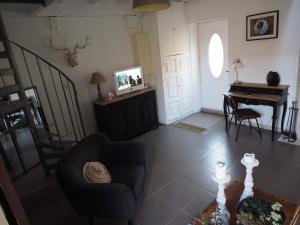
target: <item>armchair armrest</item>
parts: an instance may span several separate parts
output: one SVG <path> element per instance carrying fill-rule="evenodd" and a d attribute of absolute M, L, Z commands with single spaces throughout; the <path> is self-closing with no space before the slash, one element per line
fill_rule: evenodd
<path fill-rule="evenodd" d="M 130 165 L 137 164 L 144 165 L 146 169 L 146 148 L 144 144 L 137 142 L 133 141 L 129 141 L 125 142 L 126 141 L 122 142 L 114 142 L 111 144 L 112 158 L 112 163 L 115 164 L 121 164 Z"/>

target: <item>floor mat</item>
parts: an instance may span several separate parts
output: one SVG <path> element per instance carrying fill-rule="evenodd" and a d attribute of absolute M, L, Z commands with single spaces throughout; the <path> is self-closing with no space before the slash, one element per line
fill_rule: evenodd
<path fill-rule="evenodd" d="M 175 127 L 183 129 L 196 133 L 201 133 L 205 131 L 206 129 L 204 128 L 189 124 L 181 122 L 177 122 L 179 123 L 174 124 Z"/>
<path fill-rule="evenodd" d="M 175 122 L 180 122 L 185 123 L 199 127 L 207 129 L 209 129 L 214 126 L 220 122 L 224 120 L 224 116 L 215 115 L 206 113 L 198 112 L 200 113 L 195 113 L 188 116 Z"/>

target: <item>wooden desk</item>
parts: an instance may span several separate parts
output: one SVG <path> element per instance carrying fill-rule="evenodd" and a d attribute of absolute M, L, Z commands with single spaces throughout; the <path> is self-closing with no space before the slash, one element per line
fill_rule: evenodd
<path fill-rule="evenodd" d="M 296 204 L 290 202 L 282 198 L 280 198 L 264 191 L 256 188 L 254 188 L 254 195 L 260 198 L 262 198 L 271 203 L 277 202 L 281 203 L 283 207 L 282 209 L 286 217 L 284 225 L 296 225 L 299 215 L 300 210 L 300 206 Z M 239 182 L 233 182 L 225 191 L 226 196 L 227 200 L 226 205 L 228 210 L 230 214 L 230 225 L 236 225 L 236 212 L 240 197 L 243 191 L 244 187 L 243 183 Z M 217 205 L 216 201 L 214 201 L 196 218 L 195 218 L 192 224 L 195 225 L 204 225 L 199 221 L 207 221 L 211 215 L 216 209 Z"/>
<path fill-rule="evenodd" d="M 268 86 L 267 84 L 257 83 L 243 83 L 239 84 L 232 84 L 228 93 L 224 93 L 224 95 L 228 95 L 234 98 L 236 102 L 245 104 L 250 105 L 264 105 L 273 107 L 272 124 L 272 141 L 274 141 L 275 133 L 275 128 L 278 112 L 278 107 L 283 105 L 283 110 L 281 124 L 281 132 L 283 132 L 284 124 L 285 117 L 287 109 L 288 85 L 281 85 L 274 87 Z M 226 98 L 224 97 L 223 107 L 226 123 L 226 131 L 228 126 L 227 113 L 226 107 L 227 105 Z"/>

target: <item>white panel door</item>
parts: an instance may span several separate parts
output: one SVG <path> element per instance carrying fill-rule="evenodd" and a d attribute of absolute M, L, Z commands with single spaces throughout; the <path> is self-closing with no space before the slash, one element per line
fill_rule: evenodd
<path fill-rule="evenodd" d="M 164 84 L 166 98 L 167 115 L 168 120 L 173 120 L 179 118 L 181 114 L 180 111 L 180 101 L 181 97 L 180 88 L 180 79 L 179 75 L 177 71 L 176 58 L 172 56 L 168 57 L 165 57 L 164 62 L 164 80 L 165 86 Z"/>
<path fill-rule="evenodd" d="M 191 89 L 192 91 L 191 82 L 191 74 L 189 56 L 186 54 L 180 54 L 182 55 L 177 55 L 176 58 L 177 69 L 180 79 L 179 87 L 181 95 L 181 116 L 183 116 L 191 112 L 192 110 L 192 102 Z"/>
<path fill-rule="evenodd" d="M 228 20 L 218 20 L 215 21 L 199 24 L 199 44 L 201 76 L 201 88 L 202 108 L 214 110 L 223 110 L 223 98 L 222 93 L 228 91 L 229 78 L 227 73 L 228 67 Z M 217 66 L 210 66 L 209 57 L 209 47 L 211 42 L 211 50 L 216 50 L 217 53 L 220 49 L 218 43 L 214 45 L 212 39 L 216 40 L 217 39 L 221 41 L 223 48 L 223 53 L 212 54 L 212 60 L 221 60 L 223 55 L 223 67 L 218 67 L 218 61 L 211 61 L 212 65 L 216 62 Z M 213 71 L 221 72 L 216 74 Z M 217 78 L 216 75 L 220 75 Z"/>
<path fill-rule="evenodd" d="M 181 118 L 186 115 L 192 111 L 191 86 L 191 74 L 189 64 L 189 58 L 187 54 L 181 54 L 177 55 L 164 57 L 163 63 L 164 67 L 164 86 L 166 99 L 167 117 L 167 121 L 172 121 Z"/>

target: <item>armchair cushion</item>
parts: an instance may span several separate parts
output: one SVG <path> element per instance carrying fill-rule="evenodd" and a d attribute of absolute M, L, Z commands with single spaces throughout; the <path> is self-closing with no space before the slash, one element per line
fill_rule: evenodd
<path fill-rule="evenodd" d="M 107 169 L 104 164 L 101 163 L 96 161 L 97 162 L 88 162 L 84 165 L 83 170 L 83 175 L 85 179 L 88 183 L 110 183 L 111 181 L 111 177 Z"/>
<path fill-rule="evenodd" d="M 144 169 L 143 165 L 113 165 L 108 168 L 112 178 L 112 183 L 118 183 L 125 184 L 130 187 L 130 188 L 133 192 L 135 196 L 136 199 L 142 189 L 144 180 Z"/>

